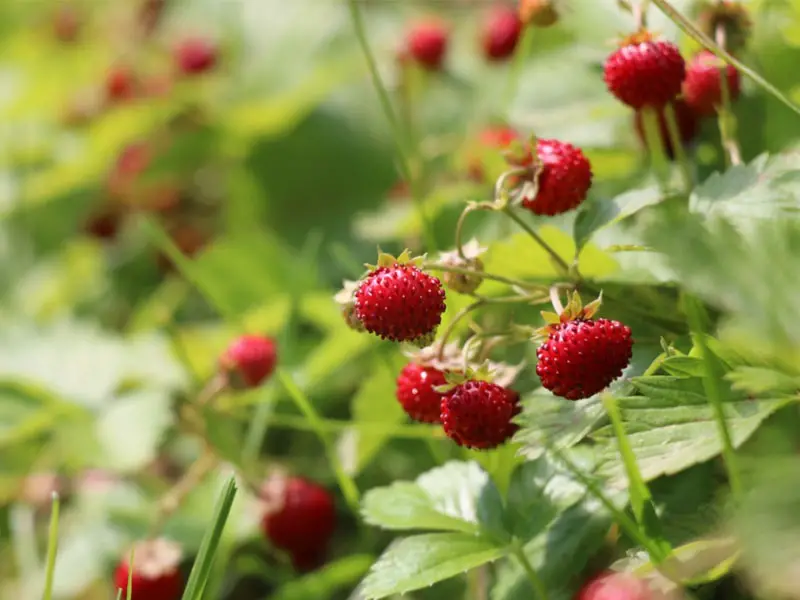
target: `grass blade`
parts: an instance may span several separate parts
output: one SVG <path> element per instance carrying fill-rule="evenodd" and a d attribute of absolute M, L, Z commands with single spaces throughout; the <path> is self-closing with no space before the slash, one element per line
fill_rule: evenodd
<path fill-rule="evenodd" d="M 237 491 L 235 479 L 232 475 L 228 480 L 218 498 L 214 513 L 213 523 L 204 536 L 181 600 L 201 600 L 211 571 L 217 549 Z"/>
<path fill-rule="evenodd" d="M 49 527 L 47 557 L 45 579 L 45 585 L 43 595 L 43 600 L 51 600 L 53 586 L 56 556 L 58 544 L 58 530 L 60 507 L 60 500 L 57 493 L 53 491 L 52 500 L 51 513 Z"/>
<path fill-rule="evenodd" d="M 360 514 L 360 495 L 356 484 L 346 473 L 339 460 L 334 447 L 329 438 L 321 418 L 306 395 L 299 388 L 288 373 L 280 369 L 276 375 L 301 412 L 308 421 L 314 431 L 321 441 L 328 459 L 335 473 L 338 484 L 348 505 L 354 514 Z"/>

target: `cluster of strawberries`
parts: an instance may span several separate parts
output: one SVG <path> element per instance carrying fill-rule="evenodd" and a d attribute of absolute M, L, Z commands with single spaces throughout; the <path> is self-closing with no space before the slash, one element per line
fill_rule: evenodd
<path fill-rule="evenodd" d="M 286 554 L 296 570 L 301 572 L 314 569 L 324 561 L 329 542 L 334 533 L 336 522 L 336 510 L 333 497 L 325 488 L 305 478 L 275 472 L 257 489 L 262 531 L 274 548 Z M 134 546 L 134 560 L 132 573 L 128 552 L 115 569 L 114 582 L 118 588 L 126 590 L 130 578 L 133 596 L 155 600 L 176 600 L 182 593 L 185 580 L 181 571 L 182 553 L 180 545 L 164 538 L 155 538 L 137 542 Z M 222 354 L 219 361 L 219 370 L 230 389 L 248 389 L 257 387 L 269 379 L 277 364 L 277 349 L 274 339 L 258 335 L 243 335 L 234 340 Z"/>

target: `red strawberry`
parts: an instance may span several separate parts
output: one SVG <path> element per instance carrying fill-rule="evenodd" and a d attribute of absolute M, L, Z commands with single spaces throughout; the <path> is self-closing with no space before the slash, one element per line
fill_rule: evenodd
<path fill-rule="evenodd" d="M 616 572 L 606 572 L 588 581 L 579 591 L 575 600 L 654 600 L 652 593 L 645 582 L 628 573 Z"/>
<path fill-rule="evenodd" d="M 305 549 L 291 553 L 291 558 L 294 569 L 300 573 L 310 572 L 321 566 L 325 561 L 325 549 Z"/>
<path fill-rule="evenodd" d="M 220 358 L 220 366 L 223 372 L 228 375 L 232 385 L 237 388 L 252 388 L 258 386 L 274 372 L 277 359 L 277 354 L 275 342 L 267 337 L 255 335 L 242 335 L 231 343 Z"/>
<path fill-rule="evenodd" d="M 550 139 L 541 139 L 536 142 L 537 155 L 542 167 L 538 182 L 538 192 L 534 198 L 524 197 L 522 205 L 535 214 L 552 216 L 566 212 L 577 207 L 585 200 L 592 183 L 591 164 L 580 149 L 568 143 Z M 524 166 L 532 165 L 529 154 Z"/>
<path fill-rule="evenodd" d="M 416 23 L 409 29 L 406 38 L 405 54 L 424 68 L 434 71 L 441 69 L 447 51 L 449 38 L 449 31 L 443 23 L 437 20 L 429 20 Z"/>
<path fill-rule="evenodd" d="M 402 256 L 396 259 L 387 255 L 386 259 L 363 280 L 355 292 L 355 303 L 356 315 L 367 331 L 389 340 L 401 342 L 425 343 L 434 334 L 445 310 L 445 292 L 439 279 L 425 273 Z"/>
<path fill-rule="evenodd" d="M 692 141 L 698 133 L 699 125 L 697 117 L 682 99 L 677 99 L 673 104 L 680 137 L 684 145 Z M 674 158 L 674 150 L 669 133 L 663 107 L 657 110 L 657 114 L 659 127 L 659 135 L 662 142 L 665 153 L 670 159 Z M 645 130 L 644 132 L 643 113 L 637 110 L 634 117 L 634 126 L 637 134 L 642 143 L 646 145 Z"/>
<path fill-rule="evenodd" d="M 681 91 L 681 87 L 686 73 L 686 66 L 677 46 L 669 41 L 655 40 L 645 31 L 631 36 L 624 41 L 622 46 L 607 58 L 604 67 L 604 79 L 610 91 L 623 103 L 635 109 L 639 109 L 645 106 L 659 107 L 674 99 Z"/>
<path fill-rule="evenodd" d="M 273 476 L 263 485 L 260 494 L 265 506 L 265 513 L 262 520 L 262 530 L 273 545 L 294 555 L 296 566 L 303 568 L 318 560 L 328 543 L 335 529 L 336 519 L 334 500 L 328 491 L 316 483 L 300 477 Z"/>
<path fill-rule="evenodd" d="M 518 428 L 511 420 L 520 410 L 518 393 L 493 383 L 480 380 L 468 380 L 455 387 L 444 396 L 441 403 L 441 420 L 445 433 L 459 445 L 477 449 L 491 449 L 505 442 Z"/>
<path fill-rule="evenodd" d="M 718 107 L 722 102 L 722 92 L 721 69 L 723 63 L 711 52 L 704 50 L 694 56 L 688 65 L 686 78 L 683 84 L 683 95 L 687 105 L 699 116 L 710 116 L 716 113 Z M 727 64 L 725 69 L 730 102 L 736 101 L 740 93 L 740 76 L 738 70 L 732 65 Z"/>
<path fill-rule="evenodd" d="M 84 230 L 91 236 L 103 240 L 110 240 L 115 238 L 122 223 L 122 213 L 117 207 L 104 207 L 90 216 L 84 225 Z"/>
<path fill-rule="evenodd" d="M 179 564 L 181 560 L 181 551 L 178 545 L 162 538 L 138 542 L 134 547 L 133 573 L 131 583 L 133 598 L 145 598 L 149 600 L 177 600 L 181 596 L 183 585 L 182 577 L 179 570 Z M 115 570 L 114 581 L 116 587 L 127 591 L 130 565 L 129 561 L 130 553 L 126 553 Z"/>
<path fill-rule="evenodd" d="M 443 372 L 433 367 L 426 367 L 413 362 L 406 365 L 401 372 L 397 380 L 396 396 L 405 411 L 411 418 L 421 422 L 434 423 L 439 422 L 440 418 L 442 395 L 433 388 L 437 386 L 445 385 L 446 381 Z"/>
<path fill-rule="evenodd" d="M 492 9 L 484 22 L 481 40 L 485 57 L 490 61 L 500 61 L 508 58 L 513 54 L 521 34 L 522 25 L 517 11 L 508 6 L 500 5 Z"/>
<path fill-rule="evenodd" d="M 106 93 L 107 99 L 111 102 L 118 102 L 132 99 L 136 95 L 137 87 L 136 77 L 133 71 L 129 68 L 125 66 L 116 66 L 110 70 L 107 76 L 106 83 Z"/>
<path fill-rule="evenodd" d="M 204 38 L 190 38 L 183 41 L 175 50 L 175 59 L 178 67 L 183 74 L 190 75 L 199 74 L 210 70 L 214 68 L 217 62 L 218 56 L 218 50 L 215 44 L 209 40 Z"/>
<path fill-rule="evenodd" d="M 581 317 L 563 322 L 551 327 L 548 338 L 537 350 L 538 361 L 536 371 L 543 386 L 554 394 L 572 400 L 586 398 L 601 391 L 622 374 L 623 369 L 627 367 L 632 355 L 631 329 L 616 321 L 604 319 L 585 319 Z"/>

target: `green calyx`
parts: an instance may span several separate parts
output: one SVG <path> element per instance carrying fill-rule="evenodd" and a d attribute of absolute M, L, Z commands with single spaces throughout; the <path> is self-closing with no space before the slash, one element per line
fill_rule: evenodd
<path fill-rule="evenodd" d="M 465 371 L 445 373 L 446 384 L 432 388 L 439 394 L 447 394 L 456 387 L 468 381 L 480 381 L 493 382 L 495 379 L 495 374 L 490 362 L 486 361 L 477 367 L 468 367 Z"/>
<path fill-rule="evenodd" d="M 373 270 L 383 267 L 391 267 L 397 265 L 403 265 L 410 264 L 419 268 L 424 261 L 427 255 L 423 255 L 414 257 L 408 249 L 405 249 L 401 254 L 396 257 L 390 254 L 382 252 L 383 251 L 378 247 L 378 260 L 375 265 L 365 264 L 368 269 Z"/>
<path fill-rule="evenodd" d="M 584 306 L 583 305 L 579 293 L 576 291 L 571 295 L 567 304 L 561 312 L 557 313 L 549 311 L 542 311 L 541 316 L 545 322 L 545 326 L 536 330 L 536 336 L 547 336 L 557 326 L 570 321 L 579 319 L 586 320 L 593 318 L 599 310 L 602 303 L 602 291 L 596 299 Z"/>

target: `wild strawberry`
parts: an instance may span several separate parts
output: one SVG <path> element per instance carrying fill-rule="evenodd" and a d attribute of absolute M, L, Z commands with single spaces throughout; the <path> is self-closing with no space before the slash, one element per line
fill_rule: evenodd
<path fill-rule="evenodd" d="M 210 70 L 214 68 L 217 62 L 218 56 L 218 50 L 215 44 L 209 40 L 204 38 L 190 38 L 183 41 L 175 50 L 175 59 L 178 67 L 183 74 L 188 75 L 196 75 Z"/>
<path fill-rule="evenodd" d="M 591 164 L 580 149 L 568 143 L 550 139 L 540 139 L 535 142 L 536 151 L 541 168 L 538 180 L 538 189 L 535 197 L 525 197 L 521 205 L 536 214 L 552 216 L 566 212 L 579 206 L 586 198 L 592 183 Z M 529 153 L 523 162 L 523 166 L 533 165 Z"/>
<path fill-rule="evenodd" d="M 519 0 L 519 17 L 524 24 L 544 28 L 554 25 L 558 20 L 559 16 L 557 8 L 557 0 Z"/>
<path fill-rule="evenodd" d="M 123 66 L 116 66 L 110 70 L 107 76 L 106 83 L 106 93 L 107 99 L 111 102 L 119 102 L 132 99 L 136 95 L 137 89 L 137 83 L 135 74 L 129 67 Z"/>
<path fill-rule="evenodd" d="M 84 231 L 89 235 L 100 240 L 111 240 L 115 238 L 122 224 L 123 214 L 116 206 L 107 206 L 102 208 L 98 211 L 90 215 L 84 225 Z"/>
<path fill-rule="evenodd" d="M 446 384 L 444 373 L 434 367 L 427 367 L 413 362 L 406 365 L 402 370 L 397 380 L 396 396 L 406 413 L 413 419 L 421 422 L 432 423 L 439 422 L 440 418 L 442 395 L 433 388 L 437 386 L 441 386 Z"/>
<path fill-rule="evenodd" d="M 485 20 L 481 38 L 484 55 L 488 61 L 499 61 L 509 58 L 513 53 L 516 47 L 521 33 L 522 25 L 517 11 L 508 6 L 500 5 L 493 8 Z"/>
<path fill-rule="evenodd" d="M 325 561 L 325 549 L 321 549 L 302 550 L 290 553 L 292 564 L 295 570 L 300 573 L 304 573 L 312 571 L 321 566 Z"/>
<path fill-rule="evenodd" d="M 335 529 L 336 515 L 334 500 L 328 491 L 320 485 L 300 477 L 287 477 L 276 475 L 267 480 L 260 490 L 260 496 L 265 508 L 261 529 L 274 546 L 292 554 L 301 567 L 308 564 L 315 556 L 319 557 L 326 547 Z"/>
<path fill-rule="evenodd" d="M 536 371 L 543 386 L 554 394 L 570 400 L 575 400 L 589 397 L 601 391 L 622 374 L 631 359 L 633 342 L 630 328 L 617 321 L 592 318 L 599 307 L 599 299 L 582 308 L 580 298 L 576 292 L 565 310 L 559 315 L 552 313 L 542 313 L 549 323 L 542 331 L 548 334 L 547 340 L 537 349 L 538 361 Z"/>
<path fill-rule="evenodd" d="M 397 258 L 381 253 L 377 266 L 361 282 L 354 295 L 356 315 L 367 331 L 386 339 L 401 342 L 405 341 L 420 344 L 428 342 L 438 326 L 445 309 L 445 293 L 439 279 L 423 272 L 416 265 L 417 259 L 412 260 L 407 250 Z"/>
<path fill-rule="evenodd" d="M 678 99 L 672 103 L 675 113 L 676 120 L 681 141 L 685 145 L 692 141 L 698 133 L 699 125 L 697 117 L 693 110 L 689 108 L 684 100 Z M 664 108 L 656 109 L 659 128 L 659 136 L 666 155 L 670 159 L 674 158 L 674 150 L 667 124 Z M 634 118 L 634 124 L 635 130 L 641 142 L 646 145 L 646 140 L 644 126 L 644 120 L 642 111 L 636 111 Z"/>
<path fill-rule="evenodd" d="M 630 573 L 616 572 L 606 572 L 588 581 L 579 591 L 575 600 L 655 600 L 647 584 Z"/>
<path fill-rule="evenodd" d="M 404 49 L 408 57 L 426 69 L 434 71 L 441 69 L 448 48 L 449 36 L 449 31 L 443 23 L 437 20 L 429 20 L 416 23 L 409 30 L 406 37 L 406 44 Z"/>
<path fill-rule="evenodd" d="M 277 354 L 275 342 L 267 337 L 256 335 L 242 335 L 231 343 L 220 358 L 220 368 L 228 377 L 230 384 L 236 389 L 257 387 L 273 373 L 276 364 Z"/>
<path fill-rule="evenodd" d="M 460 446 L 477 449 L 492 449 L 502 444 L 513 435 L 517 428 L 511 419 L 520 412 L 519 393 L 488 381 L 470 379 L 456 386 L 444 395 L 441 404 L 441 420 L 445 433 Z"/>
<path fill-rule="evenodd" d="M 162 538 L 153 540 L 141 541 L 134 545 L 133 572 L 131 582 L 132 598 L 146 598 L 150 600 L 177 600 L 181 596 L 183 585 L 182 577 L 179 569 L 182 553 L 180 548 L 177 544 Z M 114 578 L 115 585 L 118 589 L 127 590 L 130 566 L 130 552 L 124 554 L 122 559 L 115 571 Z"/>
<path fill-rule="evenodd" d="M 623 103 L 635 109 L 639 109 L 645 106 L 661 107 L 676 97 L 681 91 L 681 86 L 686 73 L 685 63 L 676 44 L 662 40 L 655 40 L 649 32 L 644 31 L 628 37 L 622 43 L 621 47 L 608 57 L 604 66 L 604 79 L 610 91 Z"/>
<path fill-rule="evenodd" d="M 740 94 L 740 76 L 738 70 L 731 64 L 726 65 L 711 52 L 704 50 L 694 56 L 688 65 L 686 77 L 683 84 L 683 96 L 688 106 L 699 116 L 709 116 L 715 114 L 722 101 L 723 96 L 721 70 L 724 64 L 726 76 L 729 101 L 734 102 Z"/>

